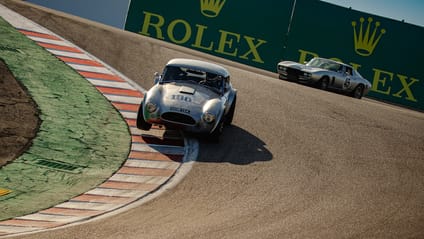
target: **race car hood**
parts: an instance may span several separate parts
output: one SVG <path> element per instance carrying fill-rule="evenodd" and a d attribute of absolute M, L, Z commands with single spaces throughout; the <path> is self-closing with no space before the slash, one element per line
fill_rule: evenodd
<path fill-rule="evenodd" d="M 283 61 L 278 64 L 289 68 L 300 70 L 306 72 L 312 73 L 322 71 L 323 69 L 315 67 L 308 66 L 304 64 L 299 63 L 291 61 Z"/>
<path fill-rule="evenodd" d="M 148 99 L 146 100 L 155 102 L 160 105 L 163 111 L 180 111 L 185 113 L 194 114 L 202 113 L 205 109 L 204 105 L 209 105 L 211 101 L 219 101 L 219 95 L 213 91 L 203 86 L 189 83 L 167 83 L 163 84 L 158 84 L 153 87 L 149 91 L 147 95 Z"/>

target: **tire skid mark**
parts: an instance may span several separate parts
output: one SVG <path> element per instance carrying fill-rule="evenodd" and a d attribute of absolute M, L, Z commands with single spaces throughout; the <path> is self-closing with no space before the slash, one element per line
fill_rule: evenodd
<path fill-rule="evenodd" d="M 0 221 L 0 236 L 40 231 L 90 219 L 123 207 L 142 198 L 158 189 L 174 175 L 182 163 L 185 151 L 184 140 L 179 132 L 165 131 L 162 127 L 154 126 L 148 134 L 135 128 L 137 110 L 144 95 L 124 79 L 111 71 L 111 70 L 82 50 L 46 29 L 20 16 L 18 23 L 10 22 L 19 31 L 31 39 L 68 65 L 73 68 L 97 88 L 121 114 L 128 125 L 132 142 L 127 160 L 119 170 L 107 180 L 95 188 L 63 203 L 47 209 L 31 214 L 3 221 Z"/>

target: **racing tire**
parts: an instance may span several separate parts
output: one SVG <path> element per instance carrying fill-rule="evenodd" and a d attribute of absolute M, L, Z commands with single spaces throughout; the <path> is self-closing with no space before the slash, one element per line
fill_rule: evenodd
<path fill-rule="evenodd" d="M 357 99 L 361 99 L 363 95 L 364 90 L 364 86 L 361 84 L 357 86 L 352 93 L 352 97 Z"/>
<path fill-rule="evenodd" d="M 220 136 L 222 135 L 224 126 L 224 121 L 223 123 L 222 119 L 220 123 L 218 123 L 217 127 L 213 130 L 209 136 L 209 139 L 214 142 L 219 142 Z"/>
<path fill-rule="evenodd" d="M 138 129 L 145 130 L 147 131 L 151 129 L 152 125 L 148 123 L 144 120 L 143 111 L 143 103 L 141 103 L 138 110 L 137 116 L 136 125 Z"/>
<path fill-rule="evenodd" d="M 329 78 L 327 77 L 323 77 L 319 82 L 319 88 L 322 90 L 327 90 L 329 85 Z"/>
<path fill-rule="evenodd" d="M 225 119 L 225 125 L 231 125 L 234 117 L 235 110 L 237 98 L 237 96 L 235 96 L 233 102 Z"/>

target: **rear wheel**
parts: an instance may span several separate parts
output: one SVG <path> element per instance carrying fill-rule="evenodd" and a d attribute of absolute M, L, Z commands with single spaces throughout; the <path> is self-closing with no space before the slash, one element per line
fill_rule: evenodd
<path fill-rule="evenodd" d="M 364 87 L 362 84 L 360 85 L 358 85 L 352 93 L 352 95 L 354 98 L 361 99 L 363 95 Z"/>
<path fill-rule="evenodd" d="M 136 125 L 138 129 L 145 130 L 150 130 L 152 126 L 152 125 L 148 123 L 144 120 L 143 111 L 143 103 L 141 103 L 139 107 L 137 116 Z"/>

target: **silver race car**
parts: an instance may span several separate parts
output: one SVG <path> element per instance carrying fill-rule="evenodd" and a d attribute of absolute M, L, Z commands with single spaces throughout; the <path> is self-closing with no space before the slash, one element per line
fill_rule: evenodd
<path fill-rule="evenodd" d="M 155 73 L 155 85 L 145 94 L 138 111 L 137 122 L 137 128 L 144 130 L 149 130 L 153 124 L 165 125 L 165 127 L 181 129 L 184 131 L 208 135 L 213 139 L 218 139 L 222 132 L 224 125 L 228 125 L 232 123 L 235 110 L 237 90 L 232 87 L 229 72 L 221 66 L 203 61 L 188 59 L 173 59 L 167 63 L 161 75 Z"/>
<path fill-rule="evenodd" d="M 305 64 L 306 65 L 290 61 L 283 61 L 278 63 L 277 70 L 280 79 L 295 81 L 318 86 L 324 90 L 329 89 L 333 89 L 348 93 L 354 97 L 359 99 L 366 95 L 371 87 L 371 83 L 361 76 L 358 71 L 351 66 L 343 63 L 328 59 L 315 57 Z"/>

